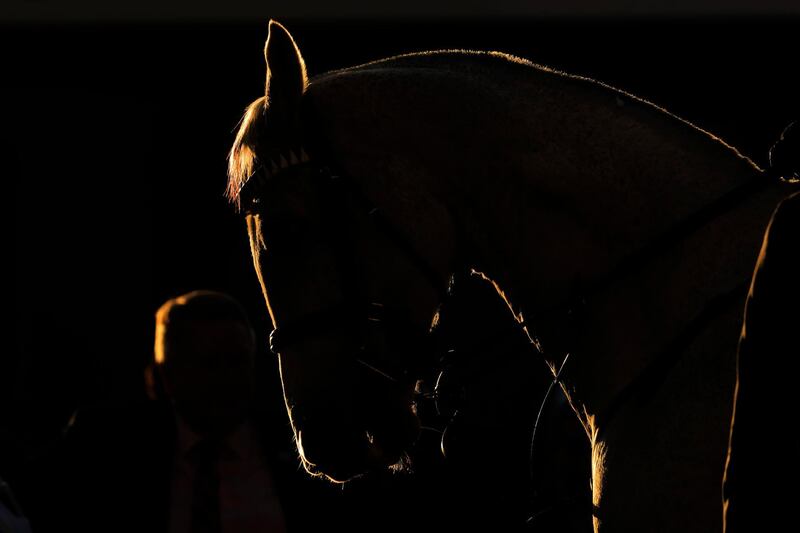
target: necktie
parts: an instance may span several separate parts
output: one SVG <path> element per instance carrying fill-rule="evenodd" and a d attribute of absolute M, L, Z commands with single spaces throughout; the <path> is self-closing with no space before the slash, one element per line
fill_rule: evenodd
<path fill-rule="evenodd" d="M 221 528 L 219 487 L 220 483 L 219 472 L 220 442 L 210 439 L 204 439 L 197 443 L 190 452 L 190 461 L 194 466 L 194 481 L 192 487 L 191 520 L 191 533 L 221 533 Z"/>

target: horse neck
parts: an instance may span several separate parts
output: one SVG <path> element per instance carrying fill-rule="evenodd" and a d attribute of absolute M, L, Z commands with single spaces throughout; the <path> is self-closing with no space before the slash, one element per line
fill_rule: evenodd
<path fill-rule="evenodd" d="M 460 221 L 470 235 L 472 266 L 494 281 L 518 316 L 526 320 L 532 335 L 539 336 L 550 363 L 557 367 L 563 354 L 548 351 L 548 330 L 557 329 L 574 291 L 612 270 L 646 244 L 685 217 L 759 174 L 746 160 L 721 164 L 718 174 L 705 174 L 700 187 L 693 181 L 675 181 L 667 196 L 661 187 L 642 187 L 634 193 L 640 203 L 630 205 L 628 196 L 620 196 L 614 209 L 606 208 L 608 223 L 595 212 L 578 212 L 576 206 L 584 205 L 518 175 L 518 182 L 502 187 L 485 187 L 467 203 L 471 212 Z M 731 289 L 751 275 L 768 220 L 779 200 L 788 192 L 777 185 L 751 197 L 690 234 L 596 295 L 587 311 L 587 328 L 574 334 L 591 339 L 591 353 L 580 353 L 579 369 L 572 372 L 583 411 L 590 415 L 601 411 L 615 394 L 636 376 L 711 298 Z M 634 227 L 646 212 L 667 213 L 666 220 L 652 220 Z M 730 346 L 734 349 L 739 330 L 730 331 Z M 736 306 L 733 328 L 739 328 L 740 306 Z M 614 243 L 613 235 L 625 227 L 624 238 Z M 598 194 L 602 187 L 576 194 Z M 584 176 L 583 182 L 588 183 L 596 176 Z M 606 198 L 600 202 L 607 206 L 613 201 Z"/>

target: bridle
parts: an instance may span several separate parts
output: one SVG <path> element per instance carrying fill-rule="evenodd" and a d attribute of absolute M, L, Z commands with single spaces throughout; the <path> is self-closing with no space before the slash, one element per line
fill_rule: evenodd
<path fill-rule="evenodd" d="M 449 284 L 416 248 L 413 244 L 368 198 L 354 180 L 343 174 L 335 173 L 328 165 L 319 165 L 308 158 L 280 157 L 281 165 L 260 163 L 240 187 L 239 195 L 246 202 L 258 199 L 253 189 L 264 187 L 273 182 L 283 169 L 305 170 L 311 175 L 326 224 L 321 230 L 330 243 L 345 300 L 336 304 L 305 315 L 290 322 L 282 324 L 270 333 L 270 350 L 276 354 L 289 345 L 313 336 L 335 332 L 349 332 L 348 339 L 354 362 L 394 383 L 410 382 L 417 370 L 431 364 L 426 359 L 432 351 L 428 334 L 416 335 L 410 334 L 417 329 L 410 326 L 410 321 L 402 311 L 375 300 L 366 293 L 355 258 L 353 223 L 359 216 L 369 224 L 408 260 L 435 291 L 440 302 L 447 298 Z M 405 356 L 412 356 L 412 363 L 400 369 L 394 361 L 376 358 L 375 353 L 383 351 L 371 349 L 377 345 L 386 344 L 390 340 L 409 351 Z M 418 397 L 430 397 L 430 393 L 419 391 Z M 297 153 L 305 153 L 305 149 L 297 149 Z"/>
<path fill-rule="evenodd" d="M 284 347 L 306 337 L 336 330 L 347 330 L 356 349 L 355 362 L 393 382 L 408 381 L 414 371 L 433 361 L 437 347 L 433 346 L 428 336 L 415 336 L 408 340 L 408 321 L 381 303 L 372 301 L 366 295 L 354 269 L 352 231 L 337 205 L 350 205 L 365 215 L 370 224 L 408 260 L 437 293 L 444 306 L 448 300 L 450 283 L 446 282 L 409 240 L 369 199 L 354 180 L 323 165 L 317 165 L 309 159 L 295 165 L 311 169 L 320 195 L 323 214 L 337 231 L 329 231 L 336 257 L 337 268 L 348 298 L 345 302 L 307 315 L 271 331 L 270 348 L 276 355 Z M 736 187 L 679 221 L 620 262 L 605 274 L 587 283 L 576 283 L 571 296 L 566 302 L 536 314 L 522 325 L 535 324 L 538 316 L 556 317 L 556 323 L 563 324 L 563 336 L 569 338 L 577 331 L 591 301 L 620 281 L 630 276 L 720 216 L 733 209 L 775 182 L 769 172 L 765 172 Z M 735 302 L 742 301 L 749 284 L 749 277 L 730 290 L 711 299 L 643 370 L 618 393 L 598 416 L 600 428 L 606 428 L 623 406 L 636 399 L 643 403 L 656 392 L 694 340 L 713 319 Z M 392 361 L 369 359 L 370 351 L 362 339 L 375 334 L 377 328 L 381 335 L 403 340 L 409 355 L 417 355 L 416 363 L 398 369 Z M 545 395 L 533 431 L 530 462 L 534 463 L 536 437 L 539 420 L 553 389 L 563 383 L 566 365 L 572 351 L 567 340 L 559 346 L 562 357 L 549 359 L 560 363 L 559 369 Z M 240 195 L 244 198 L 253 184 L 264 186 L 274 179 L 275 169 L 261 164 L 241 186 Z M 433 399 L 435 403 L 442 398 L 443 369 L 433 390 L 418 390 L 418 399 Z M 543 350 L 535 344 L 541 355 Z"/>

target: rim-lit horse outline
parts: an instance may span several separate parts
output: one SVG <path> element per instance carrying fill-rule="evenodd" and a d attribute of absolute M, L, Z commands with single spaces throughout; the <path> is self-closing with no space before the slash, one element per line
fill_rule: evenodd
<path fill-rule="evenodd" d="M 727 447 L 734 382 L 734 364 L 745 292 L 769 217 L 791 186 L 765 177 L 758 166 L 719 139 L 645 101 L 592 80 L 563 74 L 505 54 L 451 51 L 405 55 L 325 74 L 309 81 L 301 54 L 286 29 L 272 21 L 265 51 L 267 70 L 266 94 L 247 109 L 230 156 L 229 196 L 245 213 L 254 263 L 274 326 L 285 400 L 305 468 L 342 481 L 367 469 L 395 464 L 419 432 L 413 404 L 418 352 L 454 271 L 473 270 L 493 282 L 550 366 L 559 369 L 566 353 L 571 359 L 561 382 L 592 444 L 594 520 L 597 530 L 712 531 L 721 527 L 720 486 Z"/>

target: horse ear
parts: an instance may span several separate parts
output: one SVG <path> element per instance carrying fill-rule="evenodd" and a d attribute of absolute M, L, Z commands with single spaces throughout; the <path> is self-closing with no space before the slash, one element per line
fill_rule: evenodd
<path fill-rule="evenodd" d="M 267 65 L 266 94 L 270 106 L 282 110 L 294 110 L 298 104 L 308 82 L 304 60 L 294 40 L 286 28 L 274 20 L 270 20 L 268 34 L 264 52 Z"/>

